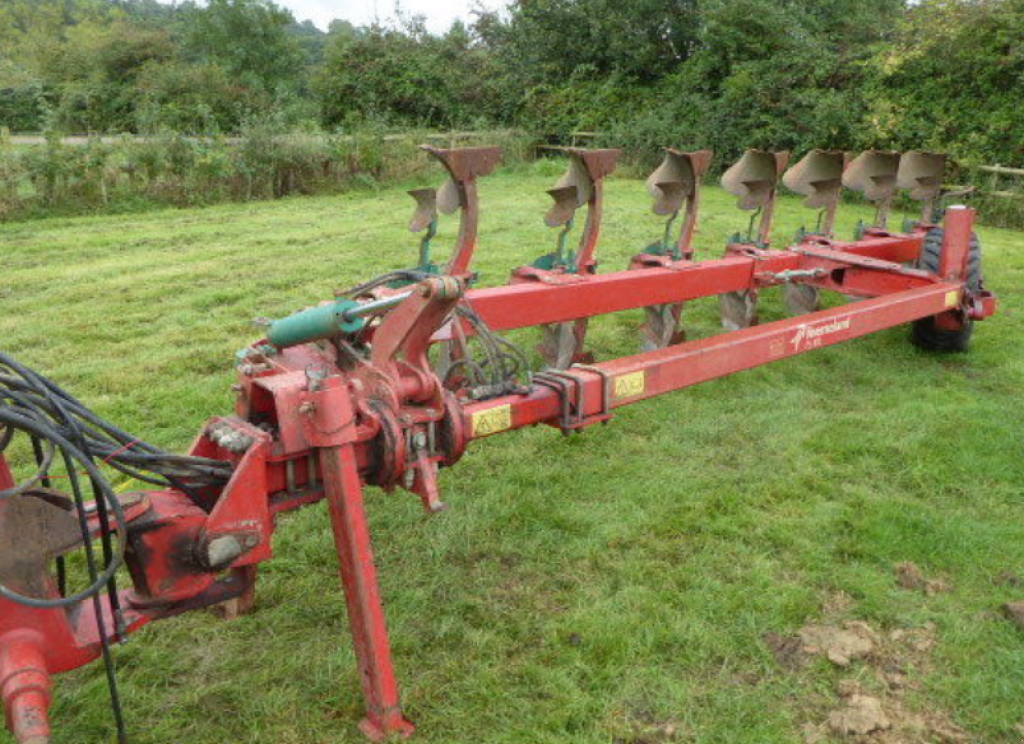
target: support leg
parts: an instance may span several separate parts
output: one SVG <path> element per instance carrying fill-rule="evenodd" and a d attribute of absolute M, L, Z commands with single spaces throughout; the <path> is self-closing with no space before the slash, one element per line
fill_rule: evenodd
<path fill-rule="evenodd" d="M 48 744 L 50 740 L 49 712 L 52 684 L 40 640 L 31 633 L 11 633 L 0 640 L 0 691 L 6 716 L 7 725 L 18 744 Z"/>
<path fill-rule="evenodd" d="M 5 714 L 7 726 L 19 744 L 47 744 L 50 740 L 50 727 L 48 718 L 52 684 L 41 645 L 42 640 L 31 633 L 18 631 L 6 635 L 0 639 L 0 699 Z M 15 484 L 14 478 L 4 456 L 0 453 L 0 489 L 12 488 Z M 0 601 L 0 612 L 9 611 L 4 601 Z"/>
<path fill-rule="evenodd" d="M 350 444 L 320 450 L 321 465 L 345 592 L 352 635 L 367 709 L 365 718 L 360 727 L 371 740 L 381 741 L 394 734 L 409 737 L 415 729 L 402 715 L 385 620 L 373 557 L 363 498 L 363 490 L 354 452 Z"/>

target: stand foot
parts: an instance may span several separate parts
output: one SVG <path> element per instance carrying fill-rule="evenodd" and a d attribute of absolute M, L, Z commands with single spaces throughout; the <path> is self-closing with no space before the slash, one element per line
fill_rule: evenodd
<path fill-rule="evenodd" d="M 254 608 L 256 599 L 255 594 L 258 566 L 249 566 L 235 569 L 232 571 L 246 586 L 244 593 L 240 596 L 220 604 L 221 617 L 226 621 L 233 621 L 243 615 L 249 614 Z"/>
<path fill-rule="evenodd" d="M 374 721 L 369 718 L 365 718 L 360 722 L 359 727 L 362 732 L 371 742 L 384 742 L 393 737 L 404 739 L 410 738 L 415 731 L 415 726 L 403 718 L 399 712 L 385 721 Z"/>

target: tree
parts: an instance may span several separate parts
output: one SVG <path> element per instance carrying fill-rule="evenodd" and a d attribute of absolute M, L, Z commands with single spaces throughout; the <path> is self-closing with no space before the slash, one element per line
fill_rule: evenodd
<path fill-rule="evenodd" d="M 245 110 L 248 100 L 243 91 L 233 83 L 224 69 L 216 64 L 190 64 L 180 61 L 149 65 L 140 74 L 135 88 L 137 100 L 136 120 L 138 130 L 146 132 L 171 131 L 209 134 L 236 130 L 239 124 L 240 112 Z"/>
<path fill-rule="evenodd" d="M 200 63 L 221 65 L 237 84 L 269 94 L 275 94 L 298 88 L 304 66 L 301 47 L 294 37 L 287 34 L 287 28 L 295 22 L 292 15 L 268 0 L 210 0 L 206 7 L 188 7 L 184 48 L 187 57 Z"/>
<path fill-rule="evenodd" d="M 305 67 L 316 67 L 322 63 L 328 39 L 327 35 L 318 28 L 313 22 L 307 20 L 301 23 L 292 23 L 287 28 L 287 33 L 295 39 L 303 50 L 305 57 Z"/>
<path fill-rule="evenodd" d="M 494 121 L 495 102 L 503 97 L 485 78 L 487 71 L 487 51 L 477 45 L 469 29 L 457 22 L 444 37 L 433 36 L 427 30 L 421 17 L 399 19 L 398 24 L 387 26 L 378 24 L 355 31 L 343 26 L 333 27 L 324 64 L 317 77 L 315 87 L 321 102 L 324 120 L 330 126 L 357 124 L 371 119 L 395 124 L 444 127 L 470 124 L 482 120 Z"/>
<path fill-rule="evenodd" d="M 618 75 L 633 82 L 649 83 L 661 78 L 690 56 L 695 49 L 700 26 L 697 0 L 517 0 L 510 5 L 508 25 L 499 38 L 506 63 L 516 70 L 517 76 L 524 85 L 560 83 L 571 78 L 581 69 L 594 76 Z M 492 17 L 483 19 L 490 24 L 495 23 Z"/>
<path fill-rule="evenodd" d="M 1020 116 L 1021 92 L 1024 88 L 1024 0 L 926 0 L 909 8 L 899 24 L 894 42 L 878 51 L 872 63 L 875 74 L 869 95 L 871 102 L 868 122 L 874 144 L 898 147 L 927 147 L 984 162 L 1024 163 L 1024 119 Z"/>

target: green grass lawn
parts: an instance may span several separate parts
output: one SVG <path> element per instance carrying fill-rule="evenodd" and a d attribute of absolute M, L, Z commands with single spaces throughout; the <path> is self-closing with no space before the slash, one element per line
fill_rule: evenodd
<path fill-rule="evenodd" d="M 654 742 L 798 743 L 838 705 L 837 686 L 852 679 L 877 692 L 883 662 L 868 659 L 841 670 L 821 658 L 799 666 L 781 663 L 768 639 L 790 636 L 809 623 L 862 619 L 880 633 L 934 626 L 935 643 L 902 664 L 909 683 L 892 705 L 955 722 L 971 742 L 1018 742 L 1024 714 L 1024 633 L 1002 618 L 1000 604 L 1024 598 L 1001 574 L 1024 575 L 1024 315 L 1024 241 L 1020 233 L 982 229 L 988 283 L 1003 299 L 1000 315 L 978 326 L 971 355 L 942 357 L 916 350 L 903 327 L 624 409 L 612 424 L 567 440 L 545 427 L 482 441 L 441 481 L 450 511 L 428 519 L 413 495 L 368 494 L 378 560 L 407 715 L 419 725 L 418 741 L 426 743 Z M 398 189 L 196 210 L 16 224 L 0 230 L 0 344 L 125 427 L 171 449 L 184 450 L 206 418 L 232 409 L 233 354 L 256 336 L 251 318 L 280 316 L 332 295 L 334 289 L 414 262 L 416 241 L 405 229 L 413 202 Z M 130 729 L 137 744 L 357 743 L 361 702 L 326 512 L 322 505 L 281 519 L 274 560 L 263 568 L 256 612 L 229 624 L 205 611 L 153 625 L 117 652 Z M 512 268 L 554 248 L 554 236 L 541 222 L 557 169 L 541 164 L 492 177 L 482 184 L 483 220 L 478 266 L 484 285 L 503 284 Z M 601 269 L 615 271 L 662 232 L 639 180 L 610 182 Z M 111 739 L 102 669 L 96 666 L 59 679 L 54 711 L 58 742 L 88 743 Z M 700 259 L 720 256 L 726 237 L 747 223 L 725 193 L 709 188 L 698 242 Z M 595 321 L 591 345 L 602 359 L 637 351 L 639 311 Z M 894 567 L 907 560 L 951 587 L 932 596 L 896 586 Z M 709 299 L 686 309 L 691 338 L 717 333 L 717 304 Z M 811 215 L 789 197 L 781 203 L 776 235 L 788 237 Z M 866 210 L 852 207 L 841 212 L 840 233 L 847 237 Z M 784 318 L 780 299 L 766 292 L 762 320 Z M 941 741 L 938 733 L 877 741 Z"/>

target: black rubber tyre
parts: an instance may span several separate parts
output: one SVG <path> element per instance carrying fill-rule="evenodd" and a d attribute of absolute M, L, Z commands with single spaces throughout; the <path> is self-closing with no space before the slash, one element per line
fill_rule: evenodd
<path fill-rule="evenodd" d="M 912 342 L 919 347 L 927 350 L 946 353 L 967 351 L 973 331 L 973 322 L 970 318 L 965 319 L 962 328 L 956 331 L 946 330 L 938 327 L 934 316 L 914 321 L 912 329 Z M 944 233 L 943 228 L 935 228 L 927 234 L 921 254 L 916 267 L 938 275 L 943 245 Z M 981 246 L 977 235 L 972 235 L 968 268 L 968 277 L 967 286 L 973 292 L 980 292 L 983 283 Z"/>

